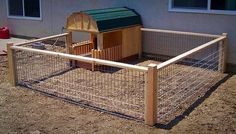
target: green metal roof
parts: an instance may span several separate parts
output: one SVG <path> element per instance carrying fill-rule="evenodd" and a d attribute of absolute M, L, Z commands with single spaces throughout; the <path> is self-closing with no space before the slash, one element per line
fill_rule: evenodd
<path fill-rule="evenodd" d="M 113 8 L 99 9 L 82 11 L 80 12 L 87 14 L 93 18 L 97 23 L 97 25 L 99 32 L 102 32 L 109 31 L 126 27 L 137 25 L 142 25 L 141 18 L 139 14 L 137 14 L 134 10 L 124 7 L 120 7 L 122 8 Z"/>

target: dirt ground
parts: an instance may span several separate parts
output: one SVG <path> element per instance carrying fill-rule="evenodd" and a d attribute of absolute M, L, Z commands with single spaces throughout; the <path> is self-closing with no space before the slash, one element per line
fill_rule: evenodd
<path fill-rule="evenodd" d="M 236 76 L 233 76 L 228 79 L 218 87 L 201 103 L 186 113 L 170 126 L 162 126 L 150 127 L 145 125 L 141 122 L 120 118 L 115 116 L 100 112 L 91 109 L 85 108 L 54 98 L 45 95 L 25 88 L 19 87 L 14 88 L 7 84 L 7 66 L 5 62 L 6 58 L 4 57 L 0 57 L 0 133 L 31 133 L 35 134 L 42 133 L 113 133 L 186 133 L 236 133 Z"/>

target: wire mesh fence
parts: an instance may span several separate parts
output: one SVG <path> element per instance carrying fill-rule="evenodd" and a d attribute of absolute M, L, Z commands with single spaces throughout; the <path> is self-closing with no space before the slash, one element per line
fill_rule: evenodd
<path fill-rule="evenodd" d="M 219 43 L 216 43 L 205 49 L 187 57 L 158 71 L 158 84 L 159 82 L 158 89 L 158 105 L 157 103 L 158 111 L 158 122 L 165 124 L 169 122 L 172 119 L 181 114 L 189 107 L 200 97 L 201 97 L 213 86 L 225 76 L 217 70 L 221 69 L 220 68 L 220 61 L 221 53 L 222 49 L 219 47 Z"/>
<path fill-rule="evenodd" d="M 29 48 L 32 48 L 44 50 L 55 52 L 68 53 L 66 41 L 66 37 L 64 36 L 60 37 L 58 37 L 54 39 L 50 39 L 36 42 L 30 43 L 26 43 L 23 45 L 21 45 L 21 46 Z"/>
<path fill-rule="evenodd" d="M 157 99 L 157 113 L 157 122 L 163 124 L 167 124 L 177 116 L 181 114 L 193 104 L 197 99 L 205 94 L 208 90 L 225 76 L 222 72 L 222 65 L 225 59 L 224 48 L 222 42 L 223 37 L 218 38 L 215 36 L 200 36 L 195 34 L 163 32 L 164 31 L 142 31 L 143 35 L 143 55 L 145 60 L 141 59 L 139 63 L 133 63 L 137 65 L 126 64 L 126 66 L 119 64 L 124 64 L 116 62 L 110 65 L 111 61 L 105 60 L 98 62 L 94 58 L 83 57 L 81 61 L 81 56 L 77 56 L 69 54 L 64 54 L 70 51 L 63 45 L 54 45 L 55 43 L 45 46 L 44 52 L 40 52 L 29 48 L 33 48 L 33 44 L 26 45 L 27 49 L 22 47 L 14 47 L 14 55 L 16 64 L 17 80 L 18 84 L 24 86 L 71 100 L 90 106 L 106 110 L 112 112 L 127 115 L 142 120 L 147 116 L 145 114 L 148 110 L 144 107 L 154 102 L 147 102 L 148 98 L 147 92 L 148 88 L 153 86 L 148 86 L 147 74 L 151 74 L 147 66 L 152 63 L 157 64 L 166 64 L 163 68 L 157 68 L 157 95 L 155 99 Z M 186 56 L 171 64 L 167 64 L 172 57 L 177 57 L 190 50 L 191 50 L 210 42 L 215 42 L 204 48 Z M 71 62 L 76 60 L 78 61 L 76 66 Z M 142 65 L 144 69 L 139 69 Z"/>
<path fill-rule="evenodd" d="M 210 41 L 216 38 L 216 37 L 203 36 L 199 36 L 186 33 L 166 32 L 161 30 L 159 31 L 145 30 L 144 28 L 142 31 L 142 35 L 143 57 L 150 60 L 154 60 L 163 62 L 181 54 L 192 49 Z"/>
<path fill-rule="evenodd" d="M 17 68 L 18 80 L 18 84 L 42 91 L 51 94 L 85 104 L 91 106 L 126 115 L 142 120 L 144 115 L 144 98 L 145 76 L 145 72 L 124 68 L 115 67 L 96 64 L 94 71 L 84 68 L 78 68 L 70 66 L 68 59 L 62 58 L 58 56 L 47 55 L 43 54 L 38 54 L 34 52 L 30 52 L 18 50 L 15 50 L 16 64 Z"/>

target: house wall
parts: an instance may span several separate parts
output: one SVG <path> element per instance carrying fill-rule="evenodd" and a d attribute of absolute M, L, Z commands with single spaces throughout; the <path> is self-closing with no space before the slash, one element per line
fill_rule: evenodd
<path fill-rule="evenodd" d="M 51 35 L 51 26 L 50 22 L 52 21 L 52 17 L 51 19 L 50 14 L 51 9 L 50 8 L 51 4 L 50 0 L 42 0 L 42 20 L 35 20 L 23 19 L 7 18 L 7 0 L 1 0 L 1 2 L 0 9 L 4 9 L 3 10 L 1 14 L 4 14 L 3 20 L 1 17 L 1 23 L 2 21 L 7 22 L 2 24 L 9 26 L 11 34 L 27 36 L 34 37 L 41 37 Z"/>
<path fill-rule="evenodd" d="M 7 23 L 6 14 L 7 16 L 6 11 L 7 11 L 5 1 L 4 0 L 0 0 L 0 26 L 5 26 Z"/>
<path fill-rule="evenodd" d="M 158 28 L 163 29 L 175 30 L 195 32 L 215 34 L 220 34 L 225 32 L 228 33 L 229 41 L 228 40 L 229 45 L 228 54 L 228 63 L 236 64 L 236 15 L 228 15 L 206 14 L 188 13 L 172 12 L 168 11 L 168 6 L 169 0 L 155 0 L 149 1 L 141 0 L 138 2 L 128 1 L 128 7 L 133 8 L 142 16 L 144 27 Z"/>
<path fill-rule="evenodd" d="M 132 0 L 68 0 L 42 0 L 42 20 L 40 21 L 27 20 L 17 19 L 7 19 L 6 14 L 6 0 L 0 0 L 0 26 L 6 24 L 10 27 L 13 34 L 29 36 L 37 37 L 41 37 L 49 35 L 61 33 L 61 29 L 65 24 L 66 17 L 73 12 L 82 10 L 100 8 L 126 6 L 134 9 L 141 15 L 144 27 L 165 29 L 196 32 L 205 33 L 216 34 L 220 34 L 224 32 L 228 32 L 229 36 L 228 63 L 236 64 L 236 25 L 236 15 L 228 15 L 206 14 L 191 13 L 169 12 L 168 9 L 168 0 L 138 0 L 140 1 Z"/>
<path fill-rule="evenodd" d="M 10 29 L 12 34 L 19 35 L 34 37 L 42 37 L 55 34 L 58 34 L 62 32 L 62 27 L 65 26 L 65 22 L 67 17 L 73 12 L 89 9 L 98 8 L 102 8 L 113 7 L 116 5 L 112 3 L 117 0 L 95 0 L 97 1 L 91 0 L 69 0 L 71 1 L 65 0 L 41 0 L 42 10 L 42 20 L 17 19 L 13 18 L 7 18 L 7 0 L 0 0 L 0 18 L 1 16 L 0 22 L 0 26 L 8 26 Z"/>

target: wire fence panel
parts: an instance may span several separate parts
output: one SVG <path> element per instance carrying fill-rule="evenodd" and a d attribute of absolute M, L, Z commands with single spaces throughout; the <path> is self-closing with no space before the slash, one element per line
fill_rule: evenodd
<path fill-rule="evenodd" d="M 68 53 L 67 49 L 66 48 L 66 42 L 65 37 L 58 37 L 58 38 L 51 40 L 38 41 L 38 42 L 29 43 L 22 45 L 21 46 L 29 48 L 32 48 L 44 50 L 55 52 Z"/>
<path fill-rule="evenodd" d="M 42 91 L 51 94 L 85 104 L 94 107 L 100 108 L 115 113 L 119 113 L 133 117 L 138 119 L 143 120 L 144 114 L 144 99 L 145 77 L 146 73 L 133 70 L 107 66 L 96 64 L 94 72 L 85 68 L 81 68 L 71 67 L 68 59 L 61 58 L 57 56 L 52 56 L 17 50 L 15 50 L 16 63 L 18 76 L 18 84 Z M 80 62 L 80 64 L 86 64 L 81 62 Z"/>
<path fill-rule="evenodd" d="M 137 64 L 136 66 L 130 64 L 118 63 L 85 57 L 83 57 L 67 54 L 62 54 L 70 51 L 63 45 L 55 45 L 58 43 L 45 44 L 44 49 L 49 51 L 43 51 L 28 48 L 34 48 L 33 44 L 29 44 L 23 47 L 13 47 L 16 62 L 17 78 L 18 84 L 24 86 L 77 102 L 86 105 L 97 108 L 117 114 L 130 116 L 140 120 L 144 120 L 145 103 L 144 99 L 149 100 L 147 95 L 145 99 L 145 90 L 152 90 L 145 87 L 148 83 L 147 78 L 148 64 L 157 64 L 157 105 L 157 122 L 161 124 L 167 124 L 187 110 L 198 98 L 203 95 L 226 75 L 221 73 L 224 69 L 225 56 L 223 42 L 222 42 L 225 37 L 207 36 L 203 34 L 187 34 L 175 32 L 163 32 L 157 30 L 153 31 L 142 31 L 143 49 L 143 55 L 144 59 L 139 59 L 128 63 Z M 95 58 L 104 57 L 100 50 L 92 54 Z M 104 56 L 110 59 L 120 55 L 114 55 L 109 52 Z M 77 60 L 76 64 L 72 63 Z"/>
<path fill-rule="evenodd" d="M 214 37 L 198 36 L 194 35 L 173 33 L 167 32 L 169 33 L 164 32 L 152 31 L 148 31 L 142 30 L 142 39 L 143 53 L 143 57 L 148 59 L 153 60 L 161 61 L 163 62 L 181 54 L 192 49 L 210 41 L 216 38 Z"/>
<path fill-rule="evenodd" d="M 177 116 L 181 114 L 193 104 L 198 98 L 202 96 L 213 86 L 222 79 L 225 75 L 219 72 L 220 64 L 219 65 L 222 50 L 219 47 L 217 42 L 211 46 L 192 55 L 187 57 L 180 61 L 176 63 L 166 67 L 158 71 L 158 81 L 159 85 L 158 96 L 158 105 L 157 103 L 158 111 L 158 122 L 165 124 L 169 122 Z"/>

